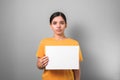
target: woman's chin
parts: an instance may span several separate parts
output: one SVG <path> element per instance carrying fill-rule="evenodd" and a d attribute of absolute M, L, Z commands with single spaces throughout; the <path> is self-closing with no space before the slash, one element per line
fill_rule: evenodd
<path fill-rule="evenodd" d="M 58 35 L 62 35 L 64 33 L 60 32 L 55 33 Z"/>

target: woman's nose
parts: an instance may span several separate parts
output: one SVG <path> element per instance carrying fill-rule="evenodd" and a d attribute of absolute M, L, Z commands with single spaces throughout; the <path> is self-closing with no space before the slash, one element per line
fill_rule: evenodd
<path fill-rule="evenodd" d="M 58 28 L 62 27 L 61 26 L 58 22 L 57 27 Z"/>

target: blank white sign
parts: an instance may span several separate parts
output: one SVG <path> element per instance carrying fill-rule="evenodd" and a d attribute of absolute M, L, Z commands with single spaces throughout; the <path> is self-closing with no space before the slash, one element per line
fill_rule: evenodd
<path fill-rule="evenodd" d="M 45 46 L 45 53 L 47 57 L 48 55 L 49 60 L 48 65 L 47 64 L 46 69 L 54 70 L 59 69 L 79 69 L 79 46 Z"/>

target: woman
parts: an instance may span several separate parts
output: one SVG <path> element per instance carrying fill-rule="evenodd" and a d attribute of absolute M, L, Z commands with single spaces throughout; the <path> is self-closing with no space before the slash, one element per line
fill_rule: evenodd
<path fill-rule="evenodd" d="M 54 35 L 53 33 L 53 37 L 49 38 L 46 38 L 42 40 L 41 41 L 38 49 L 36 55 L 38 58 L 37 63 L 37 67 L 40 69 L 44 69 L 44 71 L 42 75 L 42 80 L 80 80 L 80 70 L 46 70 L 45 68 L 47 65 L 49 61 L 49 59 L 45 54 L 45 46 L 50 45 L 54 46 L 55 45 L 59 46 L 62 45 L 75 45 L 79 46 L 79 44 L 76 40 L 69 38 L 66 37 L 64 33 L 64 32 L 67 27 L 67 23 L 66 16 L 61 12 L 56 12 L 52 14 L 50 18 L 50 26 L 53 31 Z M 80 50 L 80 54 L 79 58 L 81 62 L 83 60 L 81 51 Z"/>

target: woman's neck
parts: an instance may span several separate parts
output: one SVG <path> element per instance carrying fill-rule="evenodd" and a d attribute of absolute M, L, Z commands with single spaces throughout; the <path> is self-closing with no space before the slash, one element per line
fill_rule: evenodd
<path fill-rule="evenodd" d="M 55 38 L 57 40 L 61 40 L 66 39 L 65 35 L 54 35 L 53 38 Z"/>

